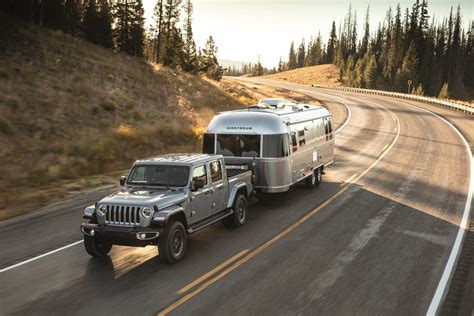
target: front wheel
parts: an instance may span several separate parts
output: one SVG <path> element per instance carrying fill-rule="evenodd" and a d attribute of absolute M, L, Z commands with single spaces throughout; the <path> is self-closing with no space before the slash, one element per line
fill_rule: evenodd
<path fill-rule="evenodd" d="M 225 218 L 223 220 L 224 225 L 227 227 L 231 227 L 236 228 L 240 227 L 246 223 L 247 219 L 247 209 L 248 205 L 247 200 L 245 196 L 241 194 L 239 194 L 236 198 L 233 205 L 233 213 Z"/>
<path fill-rule="evenodd" d="M 111 249 L 113 245 L 112 243 L 103 240 L 97 237 L 93 237 L 85 235 L 84 236 L 84 245 L 87 252 L 89 254 L 94 257 L 103 257 L 107 255 Z"/>
<path fill-rule="evenodd" d="M 176 221 L 170 223 L 165 229 L 164 235 L 159 237 L 158 244 L 159 258 L 165 263 L 171 264 L 176 262 L 183 258 L 185 253 L 187 241 L 187 237 L 185 229 L 181 222 Z"/>

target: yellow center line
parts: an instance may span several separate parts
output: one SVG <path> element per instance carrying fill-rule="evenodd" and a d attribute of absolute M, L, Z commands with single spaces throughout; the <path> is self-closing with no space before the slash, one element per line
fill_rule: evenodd
<path fill-rule="evenodd" d="M 250 249 L 246 249 L 238 253 L 208 272 L 189 284 L 177 291 L 176 294 L 182 294 L 186 292 L 200 283 L 204 281 L 204 280 L 218 272 L 250 251 Z"/>
<path fill-rule="evenodd" d="M 351 184 L 358 181 L 376 166 L 386 155 L 394 145 L 398 139 L 400 134 L 400 123 L 397 117 L 393 113 L 393 112 L 387 109 L 396 118 L 397 126 L 397 133 L 396 135 L 386 150 L 382 150 L 381 154 L 373 163 L 350 183 L 343 186 L 341 190 L 337 192 L 317 207 L 308 213 L 263 244 L 249 253 L 244 257 L 225 269 L 220 273 L 207 281 L 191 292 L 181 298 L 158 313 L 159 316 L 162 316 L 167 314 L 191 299 L 222 278 L 256 256 L 285 236 L 294 230 L 313 216 L 346 191 L 347 191 Z"/>
<path fill-rule="evenodd" d="M 356 173 L 354 174 L 346 180 L 345 179 L 344 183 L 350 183 L 354 182 L 352 181 L 358 174 Z"/>

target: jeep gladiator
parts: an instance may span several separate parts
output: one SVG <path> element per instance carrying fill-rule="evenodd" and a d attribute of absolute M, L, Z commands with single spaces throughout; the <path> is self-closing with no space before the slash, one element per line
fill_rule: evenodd
<path fill-rule="evenodd" d="M 90 221 L 81 225 L 86 252 L 95 257 L 106 256 L 114 245 L 138 246 L 157 245 L 160 260 L 169 263 L 177 262 L 185 255 L 187 235 L 192 233 L 220 220 L 227 226 L 238 228 L 246 223 L 248 200 L 253 191 L 251 171 L 230 171 L 233 175 L 228 175 L 222 155 L 192 154 L 169 154 L 136 161 L 127 176 L 122 176 L 120 182 L 122 189 L 100 200 L 96 204 L 85 209 L 83 217 Z"/>

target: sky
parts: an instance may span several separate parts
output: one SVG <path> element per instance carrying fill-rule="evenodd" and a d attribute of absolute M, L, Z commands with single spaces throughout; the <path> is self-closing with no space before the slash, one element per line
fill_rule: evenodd
<path fill-rule="evenodd" d="M 320 31 L 324 42 L 326 42 L 333 19 L 337 27 L 347 13 L 350 2 L 339 0 L 272 0 L 194 0 L 193 29 L 195 41 L 198 47 L 203 47 L 208 37 L 212 35 L 218 47 L 218 59 L 248 62 L 256 62 L 259 57 L 263 65 L 270 68 L 278 65 L 280 55 L 284 61 L 288 58 L 288 51 L 292 40 L 298 46 L 304 36 L 306 43 Z M 359 29 L 358 33 L 362 34 L 362 23 L 369 5 L 370 5 L 370 27 L 373 32 L 384 18 L 389 6 L 395 9 L 398 2 L 390 2 L 381 0 L 363 1 L 352 1 L 352 6 L 357 12 Z M 434 17 L 438 22 L 449 15 L 450 7 L 453 6 L 455 11 L 458 4 L 460 5 L 465 28 L 473 20 L 474 0 L 449 1 L 443 0 L 428 1 L 428 10 L 430 17 Z M 146 21 L 146 27 L 152 22 L 153 8 L 157 0 L 143 0 L 145 9 Z M 403 12 L 406 7 L 411 8 L 414 0 L 399 0 Z"/>

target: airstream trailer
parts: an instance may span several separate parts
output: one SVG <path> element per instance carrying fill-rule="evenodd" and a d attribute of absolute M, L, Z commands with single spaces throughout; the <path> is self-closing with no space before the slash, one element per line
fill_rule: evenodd
<path fill-rule="evenodd" d="M 254 173 L 254 187 L 263 192 L 283 192 L 288 190 L 290 186 L 302 180 L 311 188 L 320 183 L 324 168 L 333 162 L 334 152 L 334 134 L 331 113 L 323 107 L 296 103 L 280 99 L 265 99 L 246 109 L 219 113 L 212 119 L 203 137 L 203 153 L 223 155 L 228 169 L 252 169 Z"/>

